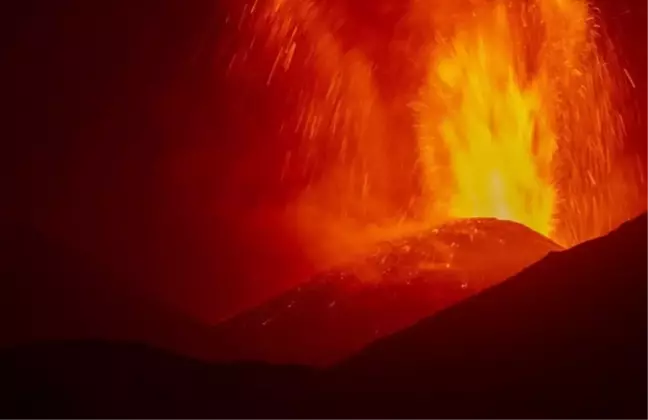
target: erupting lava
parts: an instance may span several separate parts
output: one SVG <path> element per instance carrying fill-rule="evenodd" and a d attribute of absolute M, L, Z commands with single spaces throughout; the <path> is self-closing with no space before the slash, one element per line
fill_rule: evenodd
<path fill-rule="evenodd" d="M 410 229 L 460 218 L 494 217 L 518 222 L 566 246 L 603 234 L 640 210 L 638 170 L 624 154 L 624 97 L 628 81 L 594 12 L 586 0 L 410 0 L 407 13 L 393 18 L 395 28 L 380 53 L 368 51 L 378 38 L 355 26 L 350 6 L 339 0 L 256 0 L 245 6 L 236 23 L 243 44 L 230 61 L 231 77 L 243 77 L 248 86 L 257 79 L 259 89 L 267 89 L 283 101 L 283 117 L 278 127 L 279 136 L 295 133 L 299 140 L 288 152 L 282 175 L 306 185 L 290 216 L 320 254 L 328 241 L 340 248 L 346 239 L 354 245 L 397 236 Z"/>
<path fill-rule="evenodd" d="M 586 2 L 579 0 L 540 0 L 513 4 L 501 1 L 491 1 L 469 7 L 453 2 L 441 13 L 432 13 L 429 26 L 437 29 L 437 35 L 429 48 L 431 57 L 427 79 L 418 102 L 419 140 L 422 161 L 427 172 L 425 179 L 429 189 L 446 206 L 445 210 L 451 218 L 492 217 L 519 222 L 567 246 L 606 232 L 610 218 L 619 220 L 609 187 L 620 188 L 616 196 L 622 198 L 624 188 L 621 149 L 625 137 L 620 99 L 623 79 L 614 80 L 615 61 L 603 38 L 597 42 L 599 28 Z M 596 210 L 606 212 L 593 218 L 588 214 Z M 423 12 L 433 2 L 425 2 Z M 435 10 L 441 8 L 436 1 Z"/>
<path fill-rule="evenodd" d="M 440 40 L 434 45 L 427 83 L 422 90 L 419 114 L 419 144 L 428 187 L 445 204 L 448 215 L 454 218 L 492 217 L 519 222 L 547 236 L 551 233 L 556 197 L 552 171 L 552 162 L 557 143 L 551 110 L 551 98 L 554 94 L 547 63 L 539 63 L 535 69 L 525 65 L 525 45 L 516 39 L 506 7 L 502 2 L 472 15 L 448 40 Z"/>

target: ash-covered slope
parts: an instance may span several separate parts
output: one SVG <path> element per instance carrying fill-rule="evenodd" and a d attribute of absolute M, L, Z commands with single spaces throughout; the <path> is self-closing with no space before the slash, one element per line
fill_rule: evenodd
<path fill-rule="evenodd" d="M 331 409 L 326 416 L 399 417 L 454 417 L 583 418 L 619 417 L 645 418 L 647 403 L 647 305 L 647 227 L 645 214 L 621 226 L 605 237 L 585 243 L 564 252 L 554 253 L 510 279 L 419 323 L 408 329 L 378 341 L 331 371 L 329 395 L 319 407 Z"/>
<path fill-rule="evenodd" d="M 435 229 L 379 246 L 375 253 L 366 259 L 317 276 L 310 281 L 270 302 L 234 318 L 218 327 L 218 340 L 222 345 L 219 356 L 220 360 L 259 360 L 277 363 L 296 363 L 314 365 L 329 365 L 351 355 L 375 339 L 405 328 L 424 318 L 514 274 L 552 251 L 560 249 L 555 243 L 519 224 L 491 219 L 473 219 L 452 222 Z"/>

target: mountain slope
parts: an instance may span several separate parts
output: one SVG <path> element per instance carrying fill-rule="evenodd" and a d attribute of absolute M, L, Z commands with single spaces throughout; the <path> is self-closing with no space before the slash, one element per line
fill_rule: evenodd
<path fill-rule="evenodd" d="M 560 253 L 553 253 L 514 277 L 409 328 L 377 342 L 332 370 L 329 385 L 330 397 L 338 403 L 328 407 L 345 407 L 343 415 L 417 417 L 498 417 L 569 417 L 646 416 L 646 354 L 647 328 L 646 313 L 647 275 L 646 214 L 605 236 Z"/>
<path fill-rule="evenodd" d="M 481 290 L 503 280 L 543 257 L 549 252 L 561 249 L 558 245 L 524 226 L 512 222 L 489 219 L 468 219 L 450 222 L 436 228 L 394 241 L 380 244 L 374 252 L 366 258 L 321 274 L 277 298 L 230 320 L 217 327 L 218 340 L 222 345 L 218 357 L 222 360 L 260 360 L 278 363 L 296 363 L 320 366 L 328 366 L 351 355 L 376 339 L 408 327 L 417 321 L 472 295 Z"/>
<path fill-rule="evenodd" d="M 318 371 L 302 367 L 256 364 L 209 364 L 138 345 L 88 341 L 41 343 L 0 351 L 0 417 L 233 417 L 428 418 L 646 418 L 646 291 L 647 227 L 645 214 L 606 236 L 549 256 L 506 281 L 395 334 L 375 342 L 356 355 L 327 370 Z"/>
<path fill-rule="evenodd" d="M 157 301 L 132 292 L 112 273 L 78 252 L 66 248 L 60 243 L 51 240 L 32 229 L 24 228 L 6 237 L 8 246 L 0 257 L 0 348 L 18 345 L 34 341 L 76 339 L 130 340 L 143 342 L 204 359 L 212 358 L 216 344 L 212 328 Z"/>

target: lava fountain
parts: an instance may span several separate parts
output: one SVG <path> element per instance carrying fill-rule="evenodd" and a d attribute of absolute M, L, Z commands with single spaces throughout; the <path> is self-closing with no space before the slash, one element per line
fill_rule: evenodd
<path fill-rule="evenodd" d="M 491 217 L 516 221 L 548 236 L 552 230 L 556 194 L 551 167 L 557 144 L 546 97 L 552 93 L 548 76 L 541 71 L 534 75 L 526 75 L 523 45 L 516 44 L 505 4 L 496 5 L 473 15 L 447 40 L 439 40 L 432 51 L 428 79 L 421 93 L 421 103 L 418 109 L 421 159 L 426 171 L 426 181 L 430 190 L 443 205 L 442 211 L 454 218 Z"/>
<path fill-rule="evenodd" d="M 570 245 L 605 233 L 620 220 L 614 197 L 627 200 L 623 195 L 633 183 L 622 156 L 624 133 L 622 101 L 623 82 L 613 54 L 587 3 L 579 0 L 541 0 L 533 2 L 469 2 L 419 2 L 416 15 L 429 16 L 428 25 L 437 30 L 427 49 L 430 60 L 425 82 L 416 105 L 419 145 L 426 183 L 433 205 L 431 212 L 443 212 L 452 218 L 491 217 L 519 222 L 565 245 Z"/>
<path fill-rule="evenodd" d="M 371 244 L 454 219 L 491 217 L 518 222 L 567 247 L 603 234 L 643 209 L 639 191 L 639 173 L 632 157 L 624 153 L 626 91 L 629 84 L 594 9 L 584 0 L 411 0 L 406 14 L 393 17 L 396 28 L 379 56 L 368 52 L 367 34 L 357 27 L 346 3 L 338 0 L 258 0 L 244 5 L 240 15 L 231 19 L 238 31 L 238 47 L 229 64 L 232 82 L 271 94 L 282 106 L 277 136 L 297 138 L 287 149 L 280 179 L 300 186 L 301 193 L 286 210 L 288 223 L 296 226 L 314 257 L 325 265 L 347 257 Z M 397 68 L 388 81 L 378 76 L 382 67 Z"/>

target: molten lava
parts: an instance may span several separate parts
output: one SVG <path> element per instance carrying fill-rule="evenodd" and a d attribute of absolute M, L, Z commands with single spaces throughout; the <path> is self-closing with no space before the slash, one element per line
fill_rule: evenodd
<path fill-rule="evenodd" d="M 428 78 L 421 94 L 419 112 L 419 144 L 428 187 L 434 196 L 440 197 L 450 218 L 492 217 L 519 222 L 547 236 L 551 233 L 556 200 L 556 192 L 552 174 L 552 162 L 557 143 L 550 106 L 550 97 L 553 93 L 545 68 L 526 70 L 523 44 L 516 43 L 506 7 L 501 3 L 482 11 L 454 30 L 449 40 L 442 40 L 433 47 Z"/>
<path fill-rule="evenodd" d="M 634 174 L 626 170 L 621 153 L 624 137 L 621 96 L 624 80 L 604 39 L 596 40 L 602 33 L 586 2 L 579 0 L 540 0 L 513 4 L 502 1 L 479 2 L 468 5 L 421 2 L 419 14 L 431 8 L 429 25 L 439 29 L 429 48 L 430 56 L 427 79 L 417 103 L 419 128 L 418 135 L 422 161 L 427 171 L 426 182 L 432 196 L 440 197 L 449 217 L 458 218 L 490 216 L 519 222 L 568 246 L 607 232 L 612 226 L 610 220 L 621 221 L 630 214 L 619 217 L 614 195 L 620 199 L 628 184 L 635 186 Z"/>
<path fill-rule="evenodd" d="M 288 209 L 289 223 L 297 225 L 315 259 L 331 263 L 350 255 L 358 248 L 453 219 L 492 217 L 519 222 L 567 247 L 603 234 L 642 209 L 638 172 L 632 157 L 624 156 L 625 124 L 623 119 L 628 82 L 594 10 L 583 0 L 411 0 L 406 15 L 393 16 L 394 28 L 387 31 L 389 40 L 379 48 L 369 48 L 382 38 L 357 25 L 349 5 L 340 0 L 256 0 L 244 6 L 241 16 L 234 20 L 242 42 L 230 63 L 230 75 L 249 88 L 268 92 L 282 112 L 277 127 L 278 137 L 296 136 L 298 140 L 288 147 L 280 178 L 301 186 L 303 192 Z"/>

